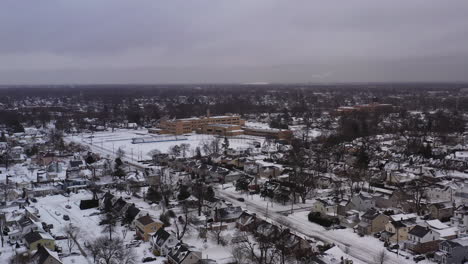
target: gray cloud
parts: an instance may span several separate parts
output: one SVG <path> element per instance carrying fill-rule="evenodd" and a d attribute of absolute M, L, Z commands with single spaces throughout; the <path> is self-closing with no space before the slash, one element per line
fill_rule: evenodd
<path fill-rule="evenodd" d="M 282 1 L 278 0 L 173 0 L 169 1 L 157 0 L 53 0 L 31 1 L 3 0 L 0 4 L 0 83 L 170 83 L 193 82 L 254 82 L 259 81 L 278 82 L 383 81 L 468 81 L 468 18 L 468 0 L 394 0 L 390 1 L 358 0 L 341 1 L 311 0 Z"/>

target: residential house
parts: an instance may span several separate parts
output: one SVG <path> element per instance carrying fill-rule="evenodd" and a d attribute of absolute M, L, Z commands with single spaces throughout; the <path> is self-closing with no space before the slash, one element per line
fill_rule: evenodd
<path fill-rule="evenodd" d="M 468 227 L 468 205 L 464 205 L 459 207 L 455 210 L 454 215 L 451 219 L 450 221 L 452 226 L 455 226 L 459 228 L 460 232 L 464 233 L 464 232 L 468 231 L 467 229 Z"/>
<path fill-rule="evenodd" d="M 375 202 L 372 196 L 366 193 L 365 193 L 362 192 L 357 195 L 356 195 L 351 198 L 352 208 L 359 211 L 365 212 L 371 209 L 371 208 L 375 208 Z"/>
<path fill-rule="evenodd" d="M 426 199 L 430 202 L 444 202 L 453 201 L 453 197 L 455 193 L 455 189 L 451 186 L 436 186 L 434 187 L 429 188 L 426 192 Z"/>
<path fill-rule="evenodd" d="M 430 204 L 428 207 L 430 215 L 433 219 L 446 220 L 451 219 L 449 218 L 453 216 L 454 207 L 453 209 L 453 203 L 449 201 L 450 202 L 442 202 Z"/>
<path fill-rule="evenodd" d="M 159 228 L 156 232 L 152 237 L 152 241 L 153 251 L 155 255 L 164 256 L 165 256 L 169 253 L 172 248 L 176 246 L 179 242 L 176 238 L 175 236 L 168 232 L 163 228 Z"/>
<path fill-rule="evenodd" d="M 235 222 L 240 217 L 243 212 L 242 208 L 239 206 L 235 207 L 228 207 L 217 209 L 219 208 L 215 208 L 214 213 L 214 221 L 217 222 L 225 222 L 223 223 Z"/>
<path fill-rule="evenodd" d="M 456 238 L 458 239 L 448 240 L 442 241 L 439 245 L 439 249 L 434 255 L 435 260 L 439 263 L 444 264 L 461 264 L 465 263 L 468 259 L 468 237 Z"/>
<path fill-rule="evenodd" d="M 256 226 L 258 221 L 255 213 L 251 214 L 244 211 L 239 217 L 236 221 L 236 228 L 237 228 L 241 231 L 247 232 L 246 231 L 252 232 L 253 230 Z"/>
<path fill-rule="evenodd" d="M 385 227 L 385 232 L 382 233 L 382 239 L 388 242 L 395 243 L 400 243 L 405 241 L 408 240 L 408 233 L 415 225 L 416 227 L 416 221 L 413 219 L 406 219 L 408 220 L 390 221 L 388 222 Z"/>
<path fill-rule="evenodd" d="M 158 220 L 154 220 L 148 215 L 135 219 L 136 235 L 139 237 L 144 241 L 149 241 L 150 237 L 163 226 L 162 222 Z"/>
<path fill-rule="evenodd" d="M 180 242 L 178 244 L 171 249 L 167 255 L 168 260 L 170 264 L 196 264 L 201 258 L 202 260 L 202 256 L 201 252 L 189 247 L 189 246 Z"/>
<path fill-rule="evenodd" d="M 31 259 L 31 263 L 38 264 L 62 264 L 62 262 L 59 257 L 57 253 L 48 249 L 47 247 L 39 246 L 37 252 L 33 255 Z"/>
<path fill-rule="evenodd" d="M 357 224 L 357 229 L 358 233 L 364 235 L 368 235 L 385 230 L 385 226 L 389 221 L 390 218 L 386 215 L 381 213 L 375 209 L 371 208 L 365 213 L 361 216 L 361 219 L 358 225 Z"/>
<path fill-rule="evenodd" d="M 44 232 L 32 231 L 24 236 L 24 241 L 29 251 L 33 251 L 37 250 L 39 246 L 43 246 L 49 248 L 47 249 L 54 250 L 55 248 L 55 241 L 49 234 Z"/>
<path fill-rule="evenodd" d="M 408 233 L 408 241 L 405 242 L 405 248 L 409 249 L 417 254 L 423 254 L 431 252 L 435 252 L 438 249 L 440 241 L 439 242 L 440 237 L 439 233 L 438 233 L 433 230 L 428 226 L 417 225 L 411 229 Z"/>
<path fill-rule="evenodd" d="M 452 227 L 445 224 L 436 219 L 434 220 L 426 220 L 424 224 L 424 225 L 428 227 L 432 230 L 437 233 L 440 238 L 441 239 L 443 239 L 450 240 L 458 237 L 459 231 L 457 227 Z"/>
<path fill-rule="evenodd" d="M 321 214 L 321 216 L 328 217 L 336 217 L 337 215 L 337 205 L 333 200 L 329 199 L 315 199 L 317 200 L 313 203 L 312 212 L 317 212 Z"/>

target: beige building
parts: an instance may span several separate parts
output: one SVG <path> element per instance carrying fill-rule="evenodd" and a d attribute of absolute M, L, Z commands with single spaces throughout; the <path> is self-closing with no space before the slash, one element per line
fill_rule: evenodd
<path fill-rule="evenodd" d="M 157 220 L 154 220 L 148 215 L 135 219 L 136 235 L 146 242 L 147 241 L 148 241 L 151 236 L 152 235 L 158 231 L 163 225 L 163 223 Z"/>
<path fill-rule="evenodd" d="M 29 251 L 33 251 L 37 250 L 39 246 L 43 246 L 51 250 L 55 250 L 55 241 L 49 234 L 42 232 L 33 231 L 25 235 L 24 238 L 26 245 L 29 250 Z"/>
<path fill-rule="evenodd" d="M 240 116 L 235 115 L 229 116 L 209 116 L 204 117 L 199 117 L 181 119 L 167 120 L 160 122 L 158 133 L 163 134 L 172 134 L 179 135 L 193 132 L 194 131 L 200 131 L 206 126 L 216 124 L 221 124 L 242 126 L 245 124 L 245 120 L 241 119 Z"/>
<path fill-rule="evenodd" d="M 241 135 L 245 132 L 242 130 L 240 125 L 226 124 L 210 124 L 212 125 L 207 125 L 202 128 L 201 131 L 204 134 L 214 134 L 224 136 L 234 136 Z"/>

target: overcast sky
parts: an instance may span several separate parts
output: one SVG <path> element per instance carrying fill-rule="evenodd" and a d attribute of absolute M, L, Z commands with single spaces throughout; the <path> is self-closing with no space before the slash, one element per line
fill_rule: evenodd
<path fill-rule="evenodd" d="M 468 81 L 468 0 L 227 0 L 25 0 L 0 0 L 0 84 L 112 83 L 188 83 L 303 82 L 418 81 Z"/>

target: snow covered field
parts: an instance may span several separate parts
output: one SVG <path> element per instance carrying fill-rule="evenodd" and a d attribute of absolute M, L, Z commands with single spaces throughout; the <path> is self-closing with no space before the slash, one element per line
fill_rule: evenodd
<path fill-rule="evenodd" d="M 76 136 L 70 136 L 66 137 L 66 141 L 72 141 L 90 146 L 94 150 L 106 155 L 115 155 L 115 152 L 120 148 L 124 150 L 126 158 L 133 161 L 151 159 L 150 151 L 157 150 L 163 153 L 167 153 L 170 148 L 175 145 L 186 144 L 190 145 L 189 155 L 195 154 L 195 148 L 199 146 L 204 142 L 214 139 L 214 135 L 197 134 L 193 133 L 185 136 L 186 140 L 171 141 L 134 144 L 132 142 L 132 138 L 146 138 L 153 137 L 157 138 L 158 136 L 153 134 L 149 134 L 146 130 L 127 130 L 121 129 L 114 132 L 100 132 L 83 134 Z M 253 142 L 256 141 L 263 143 L 264 139 L 260 137 L 245 136 L 229 137 L 230 147 L 234 149 L 245 149 L 253 146 Z"/>

